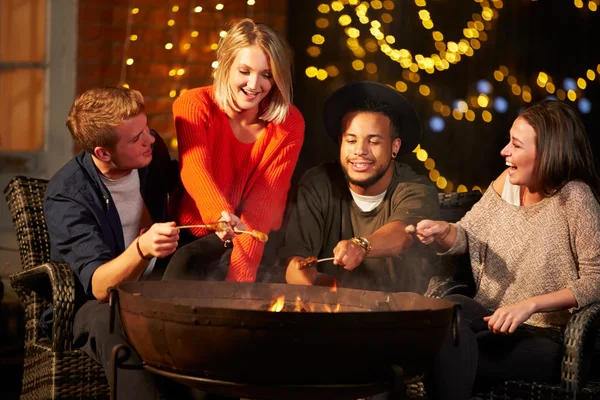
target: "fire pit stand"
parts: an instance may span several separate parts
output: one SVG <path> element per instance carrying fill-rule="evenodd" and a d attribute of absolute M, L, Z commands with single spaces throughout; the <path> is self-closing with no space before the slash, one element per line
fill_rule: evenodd
<path fill-rule="evenodd" d="M 390 399 L 399 400 L 406 398 L 406 390 L 401 374 L 391 369 L 386 373 L 382 373 L 381 379 L 369 382 L 350 384 L 318 384 L 258 385 L 213 379 L 176 373 L 163 370 L 144 363 L 138 366 L 124 365 L 124 361 L 129 358 L 129 348 L 123 344 L 114 346 L 112 351 L 111 374 L 111 384 L 110 399 L 115 400 L 118 386 L 117 373 L 118 368 L 139 369 L 143 368 L 153 373 L 173 380 L 184 385 L 215 394 L 258 400 L 304 399 L 325 400 L 346 400 L 362 398 L 380 393 L 387 392 L 391 393 Z"/>

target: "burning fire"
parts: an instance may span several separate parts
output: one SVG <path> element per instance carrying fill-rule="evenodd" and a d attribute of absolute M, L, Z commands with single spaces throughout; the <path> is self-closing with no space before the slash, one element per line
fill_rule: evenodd
<path fill-rule="evenodd" d="M 314 312 L 318 311 L 316 303 L 309 303 L 307 304 L 301 300 L 300 296 L 297 296 L 294 308 L 294 312 Z M 273 299 L 267 311 L 276 312 L 280 312 L 284 309 L 285 301 L 285 296 L 280 296 Z M 324 311 L 330 313 L 336 313 L 340 311 L 341 306 L 338 302 L 334 308 L 327 304 L 322 305 Z"/>
<path fill-rule="evenodd" d="M 279 296 L 281 297 L 277 297 L 275 301 L 272 301 L 270 307 L 269 306 L 269 311 L 276 312 L 280 312 L 284 308 L 285 300 L 285 296 Z"/>

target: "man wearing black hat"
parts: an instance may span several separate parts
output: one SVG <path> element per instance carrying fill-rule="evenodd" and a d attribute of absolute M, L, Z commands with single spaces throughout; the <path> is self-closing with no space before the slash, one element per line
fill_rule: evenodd
<path fill-rule="evenodd" d="M 414 241 L 412 235 L 405 233 L 405 227 L 423 219 L 437 218 L 439 214 L 437 191 L 428 179 L 415 173 L 408 165 L 393 161 L 397 156 L 409 153 L 418 145 L 420 137 L 420 122 L 414 107 L 397 91 L 380 83 L 366 81 L 348 84 L 331 95 L 324 106 L 323 119 L 328 134 L 340 144 L 340 161 L 322 164 L 306 172 L 299 183 L 296 201 L 292 202 L 286 233 L 285 245 L 280 254 L 287 263 L 286 279 L 288 283 L 311 285 L 332 285 L 335 280 L 340 287 L 384 291 L 410 291 L 422 293 L 426 290 L 435 260 L 435 254 Z M 306 263 L 306 258 L 312 256 L 320 259 L 333 257 L 332 261 Z"/>

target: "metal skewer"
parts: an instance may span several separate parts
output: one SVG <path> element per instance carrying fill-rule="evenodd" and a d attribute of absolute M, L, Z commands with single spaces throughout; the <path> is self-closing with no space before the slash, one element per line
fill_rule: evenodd
<path fill-rule="evenodd" d="M 203 228 L 216 231 L 225 231 L 229 226 L 227 222 L 221 221 L 215 224 L 210 224 L 188 225 L 176 226 L 175 228 L 183 229 L 196 228 Z M 259 241 L 264 243 L 268 240 L 268 236 L 260 232 L 256 231 L 252 231 L 242 230 L 235 228 L 233 228 L 234 233 L 239 234 L 245 233 L 247 234 L 251 234 L 253 238 Z"/>
<path fill-rule="evenodd" d="M 332 261 L 336 258 L 334 257 L 329 257 L 331 258 L 325 258 L 319 259 L 318 258 L 317 263 L 328 261 Z"/>
<path fill-rule="evenodd" d="M 212 225 L 183 225 L 181 226 L 176 226 L 175 228 L 181 229 L 196 228 L 208 228 Z"/>

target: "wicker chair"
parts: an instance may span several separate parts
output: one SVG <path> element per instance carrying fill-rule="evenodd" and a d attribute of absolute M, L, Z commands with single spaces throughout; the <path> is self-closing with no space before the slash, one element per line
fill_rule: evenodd
<path fill-rule="evenodd" d="M 109 386 L 102 367 L 84 353 L 71 348 L 75 293 L 73 273 L 67 264 L 50 262 L 50 244 L 43 212 L 43 198 L 48 182 L 44 180 L 18 176 L 12 179 L 3 191 L 9 207 L 18 241 L 22 268 L 20 272 L 11 275 L 10 280 L 25 309 L 25 342 L 24 369 L 21 399 L 53 399 L 108 398 Z M 54 306 L 52 341 L 48 340 L 38 327 L 38 323 L 41 313 L 50 307 Z"/>
<path fill-rule="evenodd" d="M 562 363 L 562 372 L 560 384 L 553 385 L 519 381 L 507 381 L 503 383 L 473 394 L 473 399 L 521 399 L 525 400 L 542 399 L 546 400 L 563 399 L 600 399 L 600 334 L 600 303 L 594 303 L 573 314 L 564 332 L 564 353 Z M 450 257 L 450 270 L 455 273 L 453 279 L 443 278 L 439 279 L 433 278 L 427 294 L 432 297 L 441 297 L 451 294 L 462 294 L 473 297 L 474 293 L 474 283 L 470 268 L 464 268 L 469 261 L 468 254 L 466 258 L 458 258 Z M 478 192 L 439 194 L 441 219 L 451 222 L 457 222 L 482 195 Z M 425 394 L 414 390 L 415 398 L 425 398 Z M 463 268 L 458 267 L 463 264 Z"/>

